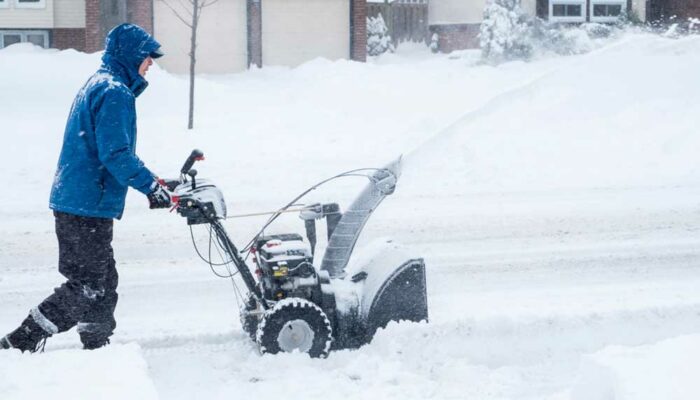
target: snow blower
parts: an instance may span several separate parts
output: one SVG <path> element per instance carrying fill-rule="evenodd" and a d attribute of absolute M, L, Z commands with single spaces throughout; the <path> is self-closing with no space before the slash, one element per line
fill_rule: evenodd
<path fill-rule="evenodd" d="M 365 266 L 359 267 L 350 275 L 346 269 L 361 231 L 372 213 L 385 197 L 393 193 L 400 174 L 401 159 L 384 168 L 358 169 L 334 176 L 310 188 L 279 210 L 269 213 L 271 217 L 255 237 L 239 252 L 221 223 L 228 217 L 222 192 L 210 181 L 197 178 L 197 171 L 192 168 L 195 161 L 204 159 L 202 151 L 194 150 L 183 166 L 179 179 L 161 182 L 171 191 L 176 211 L 187 220 L 188 225 L 206 225 L 209 232 L 209 258 L 204 257 L 192 236 L 196 251 L 212 268 L 217 275 L 233 279 L 234 275 L 239 275 L 248 291 L 247 295 L 241 295 L 240 316 L 243 328 L 257 344 L 261 353 L 304 352 L 313 357 L 325 357 L 334 349 L 357 348 L 371 341 L 377 329 L 385 327 L 390 321 L 428 321 L 425 265 L 422 258 L 406 259 L 395 254 L 383 253 Z M 336 178 L 359 175 L 368 177 L 369 183 L 344 213 L 336 203 L 307 205 L 298 208 L 297 202 L 311 191 Z M 304 222 L 306 239 L 297 233 L 265 235 L 265 230 L 280 214 L 297 211 Z M 328 240 L 325 252 L 320 259 L 315 250 L 317 242 L 316 222 L 325 219 Z M 214 270 L 215 265 L 235 266 L 235 270 L 223 275 Z M 217 264 L 211 261 L 212 245 L 222 256 L 224 262 Z"/>

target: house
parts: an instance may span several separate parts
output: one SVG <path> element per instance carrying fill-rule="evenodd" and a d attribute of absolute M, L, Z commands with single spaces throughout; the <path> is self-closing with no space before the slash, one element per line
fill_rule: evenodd
<path fill-rule="evenodd" d="M 315 58 L 366 60 L 366 0 L 219 0 L 203 10 L 198 31 L 197 47 L 198 73 L 224 73 L 242 71 L 250 66 L 279 65 L 294 66 Z M 103 48 L 104 39 L 111 28 L 123 22 L 135 23 L 154 33 L 167 55 L 158 63 L 170 72 L 187 73 L 189 65 L 190 29 L 177 16 L 188 16 L 187 10 L 181 8 L 189 1 L 173 0 L 0 0 L 0 48 L 21 42 L 30 42 L 40 46 L 62 49 L 71 48 L 92 53 Z"/>
<path fill-rule="evenodd" d="M 250 67 L 275 65 L 294 66 L 315 58 L 366 60 L 366 18 L 368 11 L 367 0 L 218 0 L 203 10 L 198 30 L 197 47 L 198 73 L 227 73 L 240 71 Z M 95 52 L 103 47 L 105 37 L 111 28 L 123 22 L 135 23 L 154 33 L 168 56 L 158 61 L 160 65 L 171 72 L 184 73 L 189 70 L 190 29 L 180 18 L 191 18 L 184 7 L 189 0 L 0 0 L 0 48 L 21 42 L 29 42 L 44 47 Z M 604 23 L 615 22 L 623 12 L 642 21 L 659 19 L 700 17 L 700 0 L 521 0 L 521 8 L 527 13 L 552 22 L 569 23 L 598 22 Z M 486 0 L 392 0 L 384 4 L 395 3 L 406 8 L 404 35 L 412 39 L 425 36 L 425 10 L 413 10 L 410 6 L 424 7 L 427 1 L 427 24 L 431 35 L 437 35 L 439 49 L 444 52 L 478 47 L 478 35 Z M 408 26 L 412 20 L 418 28 Z"/>
<path fill-rule="evenodd" d="M 640 20 L 645 21 L 647 17 L 647 0 L 521 0 L 521 7 L 525 13 L 553 22 L 568 23 L 599 22 L 604 23 L 615 22 L 623 12 L 634 16 Z M 486 0 L 429 0 L 429 30 L 438 35 L 438 47 L 442 52 L 478 47 L 478 35 Z M 681 0 L 650 0 L 660 2 L 681 2 Z"/>
<path fill-rule="evenodd" d="M 113 26 L 122 21 L 131 21 L 152 30 L 152 10 L 150 1 L 136 0 L 0 0 L 0 48 L 21 42 L 30 42 L 42 47 L 64 49 L 72 48 L 80 51 L 93 52 L 102 48 L 106 34 Z"/>
<path fill-rule="evenodd" d="M 700 18 L 700 0 L 648 0 L 648 17 L 650 21 L 667 20 L 671 19 L 680 20 L 686 20 L 689 18 Z"/>
<path fill-rule="evenodd" d="M 642 21 L 646 20 L 647 16 L 646 5 L 648 0 L 537 0 L 537 16 L 544 19 L 555 22 L 574 23 L 591 22 L 606 23 L 617 21 L 623 14 L 629 15 L 635 19 Z"/>
<path fill-rule="evenodd" d="M 239 71 L 252 66 L 277 65 L 295 66 L 314 58 L 366 60 L 366 0 L 220 0 L 202 10 L 198 35 L 197 64 L 198 71 L 209 73 L 222 73 Z M 168 57 L 164 57 L 159 63 L 170 71 L 181 73 L 189 71 L 190 29 L 177 17 L 187 15 L 180 0 L 154 0 L 154 26 L 156 38 L 161 42 Z"/>

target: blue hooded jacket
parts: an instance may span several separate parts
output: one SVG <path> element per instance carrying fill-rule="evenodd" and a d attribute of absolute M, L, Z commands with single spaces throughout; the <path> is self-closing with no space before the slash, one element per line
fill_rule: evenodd
<path fill-rule="evenodd" d="M 63 145 L 50 197 L 50 209 L 82 216 L 120 219 L 123 213 L 128 185 L 147 195 L 152 190 L 156 177 L 135 154 L 136 138 L 136 121 L 135 98 L 144 91 L 148 83 L 138 72 L 139 66 L 149 55 L 160 47 L 159 43 L 139 26 L 123 24 L 113 29 L 108 35 L 100 69 L 89 79 L 76 96 L 69 115 L 64 135 Z"/>

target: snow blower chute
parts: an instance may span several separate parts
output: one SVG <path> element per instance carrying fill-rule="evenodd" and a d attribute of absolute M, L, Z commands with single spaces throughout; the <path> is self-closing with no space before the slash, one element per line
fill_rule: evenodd
<path fill-rule="evenodd" d="M 331 349 L 355 348 L 370 342 L 377 329 L 384 327 L 391 321 L 425 321 L 428 317 L 425 270 L 423 258 L 407 259 L 394 251 L 386 251 L 353 271 L 346 270 L 358 238 L 366 222 L 385 197 L 393 193 L 400 175 L 401 159 L 384 168 L 349 171 L 326 180 L 308 189 L 284 207 L 274 212 L 259 233 L 239 252 L 221 223 L 228 217 L 222 192 L 209 181 L 196 178 L 197 171 L 191 168 L 195 161 L 203 159 L 202 151 L 194 150 L 185 163 L 178 180 L 162 181 L 172 192 L 177 212 L 187 219 L 188 225 L 209 225 L 209 255 L 213 246 L 217 246 L 226 259 L 220 265 L 233 265 L 237 271 L 226 276 L 231 278 L 238 273 L 248 291 L 239 310 L 243 328 L 258 345 L 261 353 L 270 353 L 300 351 L 315 357 L 326 357 Z M 337 203 L 309 205 L 294 209 L 299 199 L 326 182 L 340 177 L 365 175 L 370 181 L 361 193 L 343 214 Z M 295 233 L 264 235 L 266 229 L 280 214 L 297 211 L 305 226 L 305 238 Z M 317 240 L 315 222 L 326 219 L 328 243 L 320 263 L 315 251 Z M 254 275 L 246 262 L 251 256 Z M 198 254 L 213 267 L 212 261 L 204 258 L 198 249 Z"/>

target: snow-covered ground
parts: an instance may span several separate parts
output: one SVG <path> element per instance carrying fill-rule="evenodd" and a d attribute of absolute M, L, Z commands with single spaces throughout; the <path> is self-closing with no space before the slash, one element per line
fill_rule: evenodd
<path fill-rule="evenodd" d="M 196 131 L 186 132 L 187 80 L 156 69 L 148 76 L 152 86 L 139 98 L 139 154 L 156 173 L 173 176 L 192 147 L 204 149 L 207 159 L 197 170 L 221 186 L 232 214 L 274 209 L 320 179 L 349 169 L 384 165 L 403 153 L 405 169 L 396 193 L 385 201 L 365 229 L 361 245 L 388 235 L 407 245 L 427 262 L 430 324 L 392 324 L 360 350 L 336 352 L 323 361 L 296 354 L 261 357 L 241 330 L 230 282 L 216 278 L 194 254 L 185 222 L 175 214 L 148 210 L 142 195 L 131 193 L 124 219 L 116 224 L 114 244 L 121 281 L 114 347 L 85 354 L 74 331 L 50 339 L 44 354 L 0 353 L 0 398 L 100 398 L 224 399 L 243 396 L 258 399 L 295 398 L 574 399 L 670 399 L 699 398 L 700 390 L 688 371 L 696 370 L 700 328 L 700 43 L 698 36 L 674 40 L 642 34 L 630 34 L 589 54 L 490 67 L 478 65 L 475 51 L 445 57 L 417 50 L 386 56 L 367 64 L 316 60 L 295 69 L 273 68 L 222 77 L 201 77 L 198 82 Z M 98 64 L 99 56 L 15 46 L 0 51 L 0 125 L 3 147 L 3 193 L 0 210 L 0 334 L 10 330 L 62 280 L 56 270 L 57 248 L 47 201 L 68 110 L 76 91 Z M 348 202 L 365 182 L 358 180 L 340 181 L 313 193 L 310 200 Z M 230 219 L 226 225 L 237 243 L 247 241 L 265 219 Z M 299 218 L 288 216 L 277 225 L 279 231 L 301 230 Z M 84 394 L 72 386 L 88 385 Z"/>

